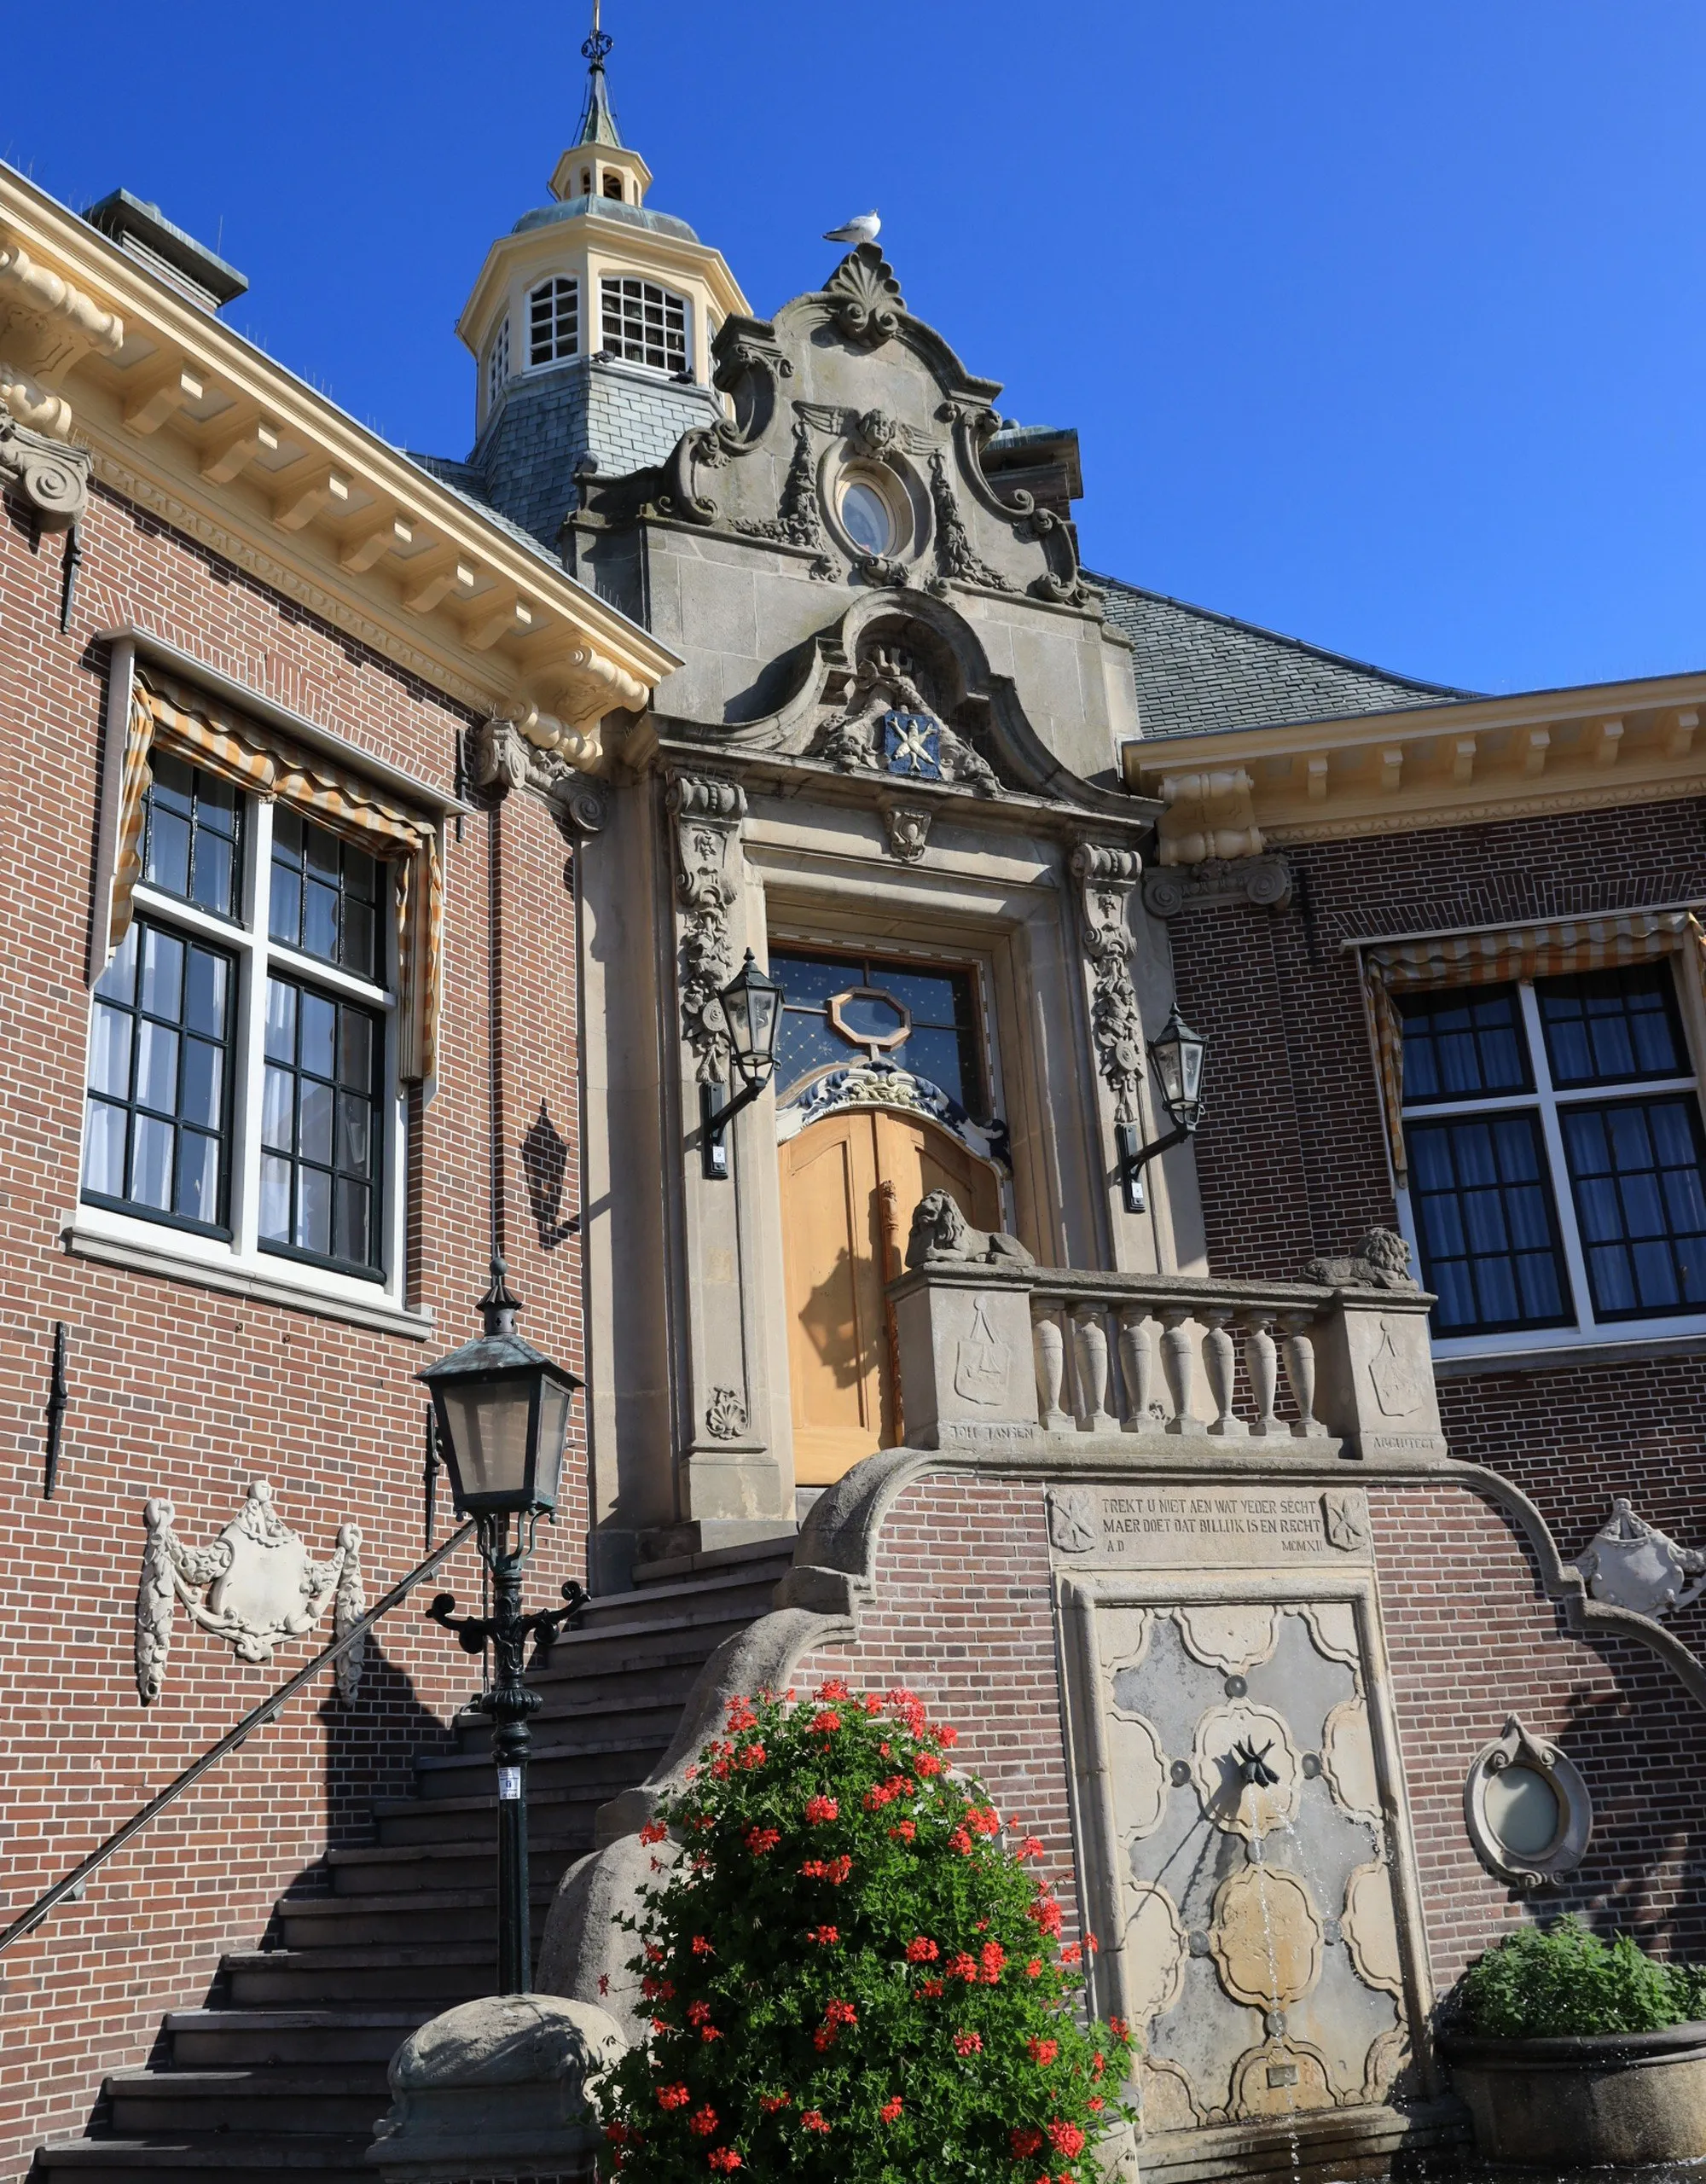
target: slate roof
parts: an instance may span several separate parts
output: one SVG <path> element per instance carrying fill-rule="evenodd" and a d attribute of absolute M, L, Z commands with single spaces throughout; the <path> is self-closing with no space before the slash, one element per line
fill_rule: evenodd
<path fill-rule="evenodd" d="M 1274 724 L 1291 724 L 1442 703 L 1481 694 L 1397 675 L 1252 624 L 1086 570 L 1086 580 L 1104 593 L 1107 620 L 1130 638 L 1142 733 L 1147 738 Z"/>

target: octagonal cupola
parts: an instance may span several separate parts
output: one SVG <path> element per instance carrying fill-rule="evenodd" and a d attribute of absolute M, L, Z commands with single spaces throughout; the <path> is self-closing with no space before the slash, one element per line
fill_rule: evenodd
<path fill-rule="evenodd" d="M 653 174 L 645 159 L 621 141 L 605 67 L 613 43 L 600 25 L 595 7 L 592 33 L 583 46 L 589 73 L 577 138 L 560 156 L 550 179 L 551 201 L 526 213 L 490 249 L 457 327 L 478 367 L 476 444 L 467 462 L 485 497 L 554 549 L 581 472 L 620 474 L 662 461 L 684 431 L 722 414 L 710 383 L 711 341 L 725 317 L 750 308 L 720 253 L 701 242 L 688 222 L 646 205 Z"/>

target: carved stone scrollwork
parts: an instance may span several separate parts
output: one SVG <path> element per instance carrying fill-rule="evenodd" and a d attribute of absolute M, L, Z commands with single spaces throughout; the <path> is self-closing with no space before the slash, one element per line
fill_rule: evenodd
<path fill-rule="evenodd" d="M 807 753 L 845 772 L 892 772 L 883 724 L 890 714 L 903 713 L 927 723 L 934 771 L 923 776 L 969 787 L 978 796 L 998 796 L 1001 787 L 991 768 L 968 741 L 937 717 L 900 654 L 879 649 L 861 660 L 851 677 L 844 713 L 820 728 Z"/>
<path fill-rule="evenodd" d="M 802 419 L 795 423 L 793 455 L 779 497 L 777 516 L 769 519 L 738 520 L 734 526 L 745 535 L 774 538 L 791 544 L 818 550 L 825 575 L 833 574 L 823 549 L 825 543 L 821 519 L 809 435 L 806 422 Z M 819 575 L 819 564 L 814 563 L 811 574 Z"/>
<path fill-rule="evenodd" d="M 239 1658 L 252 1664 L 270 1663 L 277 1643 L 310 1633 L 334 1598 L 334 1637 L 344 1637 L 366 1611 L 359 1556 L 361 1533 L 348 1523 L 339 1525 L 333 1554 L 323 1563 L 313 1560 L 305 1542 L 285 1525 L 272 1505 L 272 1490 L 265 1480 L 252 1481 L 243 1509 L 207 1548 L 189 1548 L 175 1533 L 175 1511 L 165 1502 L 150 1498 L 143 1511 L 148 1535 L 136 1606 L 135 1674 L 141 1703 L 150 1705 L 163 1688 L 176 1603 L 181 1603 L 199 1626 L 229 1643 Z M 336 1668 L 338 1688 L 346 1700 L 353 1699 L 361 1680 L 363 1645 L 343 1655 Z"/>
<path fill-rule="evenodd" d="M 1135 851 L 1085 841 L 1073 851 L 1070 868 L 1079 890 L 1082 941 L 1093 978 L 1092 1026 L 1099 1069 L 1114 1097 L 1117 1121 L 1129 1124 L 1140 1121 L 1139 1088 L 1143 1074 L 1143 1033 L 1130 968 L 1133 938 L 1128 918 L 1129 897 L 1142 868 Z"/>
<path fill-rule="evenodd" d="M 746 812 L 745 793 L 738 784 L 721 777 L 682 774 L 670 781 L 667 805 L 676 826 L 676 898 L 682 914 L 679 973 L 682 1037 L 693 1052 L 697 1081 L 720 1084 L 728 1079 L 731 1039 L 719 995 L 735 969 L 728 915 L 735 893 L 728 869 L 729 845 Z"/>
<path fill-rule="evenodd" d="M 736 1391 L 729 1387 L 718 1385 L 714 1387 L 706 1414 L 706 1430 L 714 1438 L 725 1440 L 739 1438 L 747 1433 L 749 1427 L 748 1414 Z"/>
<path fill-rule="evenodd" d="M 876 348 L 898 333 L 900 316 L 907 310 L 898 282 L 876 243 L 861 243 L 839 263 L 823 291 L 831 299 L 833 321 L 844 335 Z"/>
<path fill-rule="evenodd" d="M 0 409 L 0 480 L 16 484 L 29 503 L 40 531 L 58 532 L 68 530 L 85 510 L 91 458 L 87 452 L 17 423 L 11 415 Z"/>
<path fill-rule="evenodd" d="M 936 521 L 936 547 L 939 577 L 1006 591 L 1014 589 L 1010 581 L 974 552 L 947 469 L 944 454 L 938 448 L 932 456 L 931 464 L 931 489 Z"/>
<path fill-rule="evenodd" d="M 597 834 L 605 821 L 605 803 L 597 786 L 557 751 L 542 748 L 530 739 L 515 719 L 491 717 L 468 730 L 466 746 L 469 779 L 475 788 L 500 799 L 512 791 L 528 787 L 546 798 L 578 835 Z"/>
<path fill-rule="evenodd" d="M 1154 915 L 1168 921 L 1185 911 L 1244 905 L 1269 909 L 1285 909 L 1292 900 L 1293 884 L 1291 868 L 1284 858 L 1275 855 L 1233 859 L 1210 858 L 1187 868 L 1157 868 L 1146 872 L 1143 886 L 1144 905 Z"/>
<path fill-rule="evenodd" d="M 916 863 L 925 856 L 932 814 L 929 810 L 887 801 L 879 807 L 887 838 L 888 851 L 897 862 Z"/>

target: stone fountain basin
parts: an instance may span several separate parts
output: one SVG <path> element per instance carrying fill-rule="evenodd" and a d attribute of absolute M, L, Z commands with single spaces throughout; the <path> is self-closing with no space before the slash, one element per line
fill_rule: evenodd
<path fill-rule="evenodd" d="M 1442 2036 L 1440 2050 L 1450 2066 L 1454 2087 L 1471 2111 L 1478 2151 L 1486 2159 L 1523 2164 L 1553 2164 L 1571 2169 L 1684 2161 L 1706 2156 L 1706 2023 L 1693 2023 L 1650 2033 L 1500 2040 L 1455 2032 Z"/>

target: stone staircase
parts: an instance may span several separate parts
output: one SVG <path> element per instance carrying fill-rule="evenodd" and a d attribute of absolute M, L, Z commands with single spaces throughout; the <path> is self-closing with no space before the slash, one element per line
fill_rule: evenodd
<path fill-rule="evenodd" d="M 386 2065 L 409 2032 L 433 2014 L 495 1987 L 496 1821 L 488 1724 L 478 1718 L 457 1723 L 458 1749 L 418 1757 L 415 1795 L 374 1804 L 372 1844 L 335 1849 L 276 1905 L 269 1945 L 224 1957 L 208 2006 L 169 2013 L 155 2063 L 108 2077 L 86 2136 L 41 2147 L 35 2174 L 136 2184 L 181 2175 L 201 2184 L 287 2184 L 310 2174 L 331 2184 L 372 2184 L 362 2156 L 390 2101 Z M 765 1612 L 792 1556 L 788 1538 L 639 1565 L 633 1591 L 599 1597 L 530 1680 L 544 1703 L 534 1718 L 529 1809 L 536 1953 L 550 1896 L 566 1867 L 593 1846 L 593 1814 L 605 1800 L 641 1780 L 670 1743 L 693 1682 L 714 1648 Z"/>

